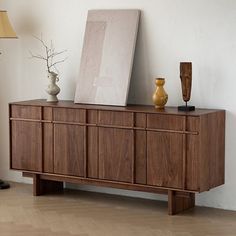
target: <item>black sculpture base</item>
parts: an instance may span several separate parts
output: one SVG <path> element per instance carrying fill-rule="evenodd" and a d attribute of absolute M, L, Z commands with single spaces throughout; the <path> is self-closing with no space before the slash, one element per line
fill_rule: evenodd
<path fill-rule="evenodd" d="M 178 106 L 178 110 L 181 111 L 189 112 L 190 111 L 194 111 L 195 110 L 195 106 Z"/>
<path fill-rule="evenodd" d="M 0 181 L 0 191 L 2 189 L 6 189 L 10 188 L 10 185 L 9 184 L 4 182 L 1 180 Z"/>

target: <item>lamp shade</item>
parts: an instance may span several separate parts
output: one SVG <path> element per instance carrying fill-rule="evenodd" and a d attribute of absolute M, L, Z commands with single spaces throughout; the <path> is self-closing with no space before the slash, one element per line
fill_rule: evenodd
<path fill-rule="evenodd" d="M 17 38 L 17 36 L 10 23 L 7 13 L 7 11 L 0 11 L 0 38 Z"/>

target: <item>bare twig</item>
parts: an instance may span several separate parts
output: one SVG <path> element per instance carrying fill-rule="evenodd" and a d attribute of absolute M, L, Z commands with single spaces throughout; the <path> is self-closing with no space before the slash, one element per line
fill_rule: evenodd
<path fill-rule="evenodd" d="M 56 64 L 62 63 L 66 61 L 67 59 L 66 57 L 65 59 L 58 61 L 52 64 L 51 67 L 55 67 Z"/>
<path fill-rule="evenodd" d="M 52 53 L 48 56 L 50 57 L 54 57 L 64 53 L 68 51 L 66 50 L 64 50 L 59 52 L 55 52 L 55 50 L 52 50 Z"/>
<path fill-rule="evenodd" d="M 33 36 L 36 39 L 41 43 L 44 48 L 45 54 L 45 56 L 38 54 L 34 54 L 30 51 L 31 58 L 34 58 L 46 61 L 46 64 L 47 70 L 49 73 L 53 72 L 53 67 L 58 73 L 58 70 L 55 65 L 60 64 L 58 63 L 63 63 L 67 58 L 60 60 L 54 61 L 55 57 L 62 54 L 66 52 L 68 50 L 64 50 L 62 51 L 56 52 L 52 41 L 51 40 L 50 47 L 43 41 L 42 35 L 41 33 L 41 37 Z"/>
<path fill-rule="evenodd" d="M 29 52 L 31 56 L 31 58 L 35 58 L 43 60 L 47 60 L 48 59 L 44 57 L 39 54 L 33 54 L 30 50 Z"/>

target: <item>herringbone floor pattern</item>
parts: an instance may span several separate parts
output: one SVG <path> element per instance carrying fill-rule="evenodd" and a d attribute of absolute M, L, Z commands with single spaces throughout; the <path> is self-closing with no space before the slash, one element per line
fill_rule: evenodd
<path fill-rule="evenodd" d="M 234 212 L 198 207 L 181 215 L 171 216 L 167 216 L 167 203 L 138 199 L 75 191 L 66 190 L 64 194 L 51 195 L 36 197 L 32 196 L 32 185 L 12 183 L 12 188 L 8 190 L 0 190 L 0 236 L 70 236 L 74 235 L 83 236 L 204 236 L 236 236 L 236 212 Z"/>

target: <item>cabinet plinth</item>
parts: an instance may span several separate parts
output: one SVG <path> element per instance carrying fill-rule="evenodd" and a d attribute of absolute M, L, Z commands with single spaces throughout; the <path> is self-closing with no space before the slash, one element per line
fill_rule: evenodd
<path fill-rule="evenodd" d="M 22 101 L 9 104 L 10 124 L 10 168 L 22 171 L 24 176 L 32 177 L 34 181 L 34 194 L 39 195 L 47 192 L 47 189 L 62 189 L 62 182 L 69 182 L 81 184 L 87 184 L 132 190 L 168 194 L 168 204 L 169 214 L 175 214 L 195 206 L 195 193 L 200 193 L 224 184 L 225 142 L 225 110 L 199 109 L 189 112 L 180 112 L 176 107 L 168 107 L 164 110 L 157 110 L 151 106 L 130 105 L 125 107 L 102 106 L 75 104 L 71 101 L 61 101 L 56 104 L 50 104 L 43 100 Z"/>

